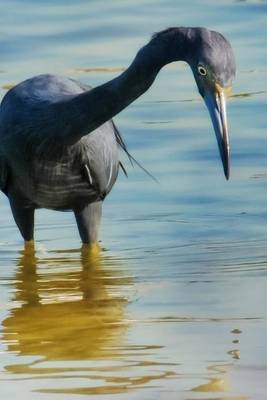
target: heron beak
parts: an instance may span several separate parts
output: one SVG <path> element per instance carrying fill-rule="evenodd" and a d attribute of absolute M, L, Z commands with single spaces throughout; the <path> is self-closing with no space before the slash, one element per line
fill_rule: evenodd
<path fill-rule="evenodd" d="M 231 88 L 224 88 L 216 83 L 214 92 L 208 91 L 205 93 L 204 98 L 205 103 L 209 111 L 212 121 L 215 132 L 218 145 L 226 179 L 229 180 L 230 170 L 230 149 L 228 129 L 227 123 L 226 104 L 226 99 L 227 95 L 231 90 Z"/>

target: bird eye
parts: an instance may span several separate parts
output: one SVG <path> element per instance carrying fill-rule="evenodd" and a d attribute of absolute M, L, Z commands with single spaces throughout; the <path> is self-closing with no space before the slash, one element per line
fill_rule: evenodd
<path fill-rule="evenodd" d="M 202 65 L 198 65 L 198 73 L 203 76 L 207 75 L 207 71 Z"/>

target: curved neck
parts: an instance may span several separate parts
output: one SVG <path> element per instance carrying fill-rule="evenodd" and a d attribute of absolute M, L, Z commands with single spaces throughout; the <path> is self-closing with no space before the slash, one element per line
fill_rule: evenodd
<path fill-rule="evenodd" d="M 82 137 L 94 130 L 112 118 L 145 92 L 147 91 L 154 81 L 158 73 L 163 66 L 173 61 L 186 60 L 186 53 L 187 49 L 185 31 L 178 31 L 169 38 L 164 36 L 164 40 L 155 37 L 145 46 L 139 50 L 134 60 L 127 70 L 117 77 L 106 83 L 86 92 L 67 99 L 62 104 L 65 115 L 69 123 L 68 141 L 74 143 Z"/>

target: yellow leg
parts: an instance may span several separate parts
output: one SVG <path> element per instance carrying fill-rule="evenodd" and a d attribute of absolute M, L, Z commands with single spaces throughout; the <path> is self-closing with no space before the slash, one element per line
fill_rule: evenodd
<path fill-rule="evenodd" d="M 29 240 L 31 241 L 25 241 L 24 244 L 24 254 L 34 254 L 35 252 L 35 244 L 34 240 Z"/>
<path fill-rule="evenodd" d="M 95 243 L 89 244 L 83 243 L 81 249 L 82 256 L 91 257 L 99 257 L 101 252 L 101 248 L 98 242 L 93 242 Z"/>
<path fill-rule="evenodd" d="M 32 240 L 28 241 L 25 241 L 24 244 L 24 248 L 21 252 L 21 258 L 18 264 L 26 267 L 36 267 L 36 261 L 35 250 L 34 241 Z"/>

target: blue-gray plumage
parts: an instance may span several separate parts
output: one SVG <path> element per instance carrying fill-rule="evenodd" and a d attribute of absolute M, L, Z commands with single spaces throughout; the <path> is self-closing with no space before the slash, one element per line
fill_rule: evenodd
<path fill-rule="evenodd" d="M 5 95 L 0 108 L 0 188 L 8 197 L 15 220 L 25 241 L 33 240 L 34 220 L 34 210 L 38 208 L 46 208 L 58 210 L 74 210 L 82 242 L 91 244 L 97 240 L 98 230 L 101 217 L 102 202 L 116 181 L 119 167 L 119 146 L 127 151 L 122 139 L 111 119 L 147 90 L 151 85 L 162 67 L 170 62 L 182 60 L 188 62 L 193 72 L 200 93 L 204 99 L 210 113 L 215 131 L 224 168 L 225 176 L 229 178 L 229 144 L 227 126 L 224 90 L 230 86 L 235 73 L 235 65 L 233 52 L 229 43 L 221 34 L 202 28 L 170 28 L 154 35 L 148 44 L 141 48 L 134 60 L 127 70 L 111 81 L 92 89 L 74 80 L 52 75 L 40 75 L 27 80 L 14 87 Z"/>

